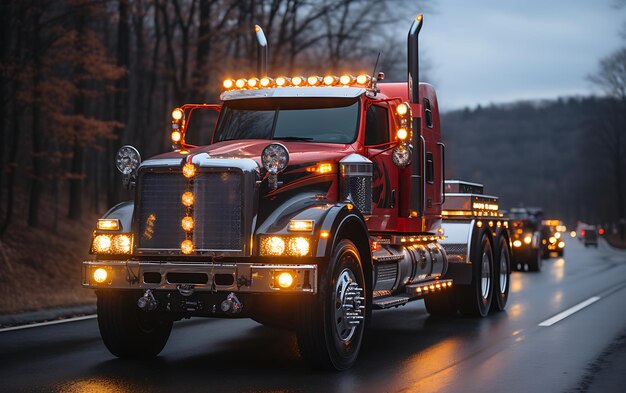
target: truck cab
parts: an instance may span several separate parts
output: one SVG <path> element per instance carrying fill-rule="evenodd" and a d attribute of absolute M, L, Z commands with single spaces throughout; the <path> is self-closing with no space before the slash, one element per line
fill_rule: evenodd
<path fill-rule="evenodd" d="M 417 38 L 422 22 L 421 14 L 413 23 L 409 36 L 409 83 L 383 83 L 384 75 L 268 75 L 261 61 L 257 77 L 225 79 L 219 104 L 185 104 L 172 110 L 171 132 L 172 150 L 142 162 L 138 151 L 129 145 L 121 148 L 115 163 L 124 176 L 124 184 L 135 189 L 135 198 L 114 207 L 98 221 L 92 243 L 93 260 L 83 262 L 83 286 L 97 290 L 100 332 L 109 351 L 120 357 L 156 357 L 166 343 L 174 320 L 192 317 L 249 317 L 261 323 L 295 330 L 302 356 L 316 366 L 338 370 L 349 368 L 356 362 L 365 328 L 373 310 L 386 309 L 424 298 L 431 314 L 462 314 L 483 317 L 506 306 L 510 266 L 506 220 L 480 196 L 458 194 L 474 204 L 466 220 L 449 222 L 450 231 L 456 233 L 454 243 L 446 243 L 444 154 L 435 89 L 417 79 Z M 216 111 L 220 115 L 213 130 L 190 129 L 193 112 L 201 110 Z M 193 132 L 211 132 L 210 144 L 199 146 L 187 142 Z M 456 239 L 463 230 L 467 236 Z"/>

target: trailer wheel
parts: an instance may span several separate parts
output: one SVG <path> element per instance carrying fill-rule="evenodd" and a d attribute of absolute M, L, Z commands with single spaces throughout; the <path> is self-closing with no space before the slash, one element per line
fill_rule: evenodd
<path fill-rule="evenodd" d="M 97 291 L 97 314 L 99 330 L 104 343 L 108 350 L 114 355 L 121 358 L 154 358 L 162 351 L 170 335 L 173 323 L 171 319 L 166 318 L 159 312 L 145 312 L 137 307 L 136 302 L 140 295 L 133 291 Z"/>
<path fill-rule="evenodd" d="M 361 258 L 357 248 L 350 240 L 343 239 L 339 241 L 335 247 L 333 254 L 320 279 L 320 285 L 316 296 L 304 297 L 304 301 L 298 309 L 298 318 L 296 331 L 300 352 L 304 359 L 313 365 L 325 369 L 344 370 L 350 368 L 356 361 L 360 348 L 365 328 L 366 301 L 367 297 Z"/>
<path fill-rule="evenodd" d="M 491 307 L 492 310 L 501 311 L 505 309 L 508 298 L 510 286 L 510 268 L 511 262 L 508 244 L 504 237 L 500 236 L 498 241 L 496 242 L 495 253 L 496 259 L 494 265 L 494 272 L 493 297 Z"/>
<path fill-rule="evenodd" d="M 474 255 L 472 259 L 472 282 L 468 285 L 460 285 L 456 287 L 456 293 L 459 309 L 464 316 L 479 317 L 484 317 L 489 313 L 493 295 L 493 256 L 492 247 L 489 239 L 485 233 L 480 236 L 480 240 L 474 247 Z"/>
<path fill-rule="evenodd" d="M 441 292 L 428 295 L 424 298 L 425 306 L 428 313 L 434 316 L 454 316 L 457 312 L 457 307 L 452 296 L 452 289 L 448 289 Z"/>

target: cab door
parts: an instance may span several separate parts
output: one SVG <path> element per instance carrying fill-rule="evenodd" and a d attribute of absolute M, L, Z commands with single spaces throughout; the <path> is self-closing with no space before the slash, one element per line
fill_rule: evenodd
<path fill-rule="evenodd" d="M 372 198 L 372 213 L 367 220 L 369 230 L 374 232 L 395 230 L 397 225 L 398 203 L 398 171 L 392 160 L 391 138 L 390 127 L 391 121 L 388 103 L 377 103 L 369 106 L 366 113 L 365 130 L 365 145 L 368 157 L 373 163 Z"/>

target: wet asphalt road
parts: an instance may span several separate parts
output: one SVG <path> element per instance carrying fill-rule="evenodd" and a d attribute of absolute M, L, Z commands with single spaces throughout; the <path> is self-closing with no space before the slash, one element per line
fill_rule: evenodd
<path fill-rule="evenodd" d="M 0 391 L 109 392 L 199 391 L 220 392 L 539 392 L 585 391 L 597 375 L 601 376 L 604 391 L 626 391 L 626 386 L 616 387 L 610 378 L 626 375 L 626 363 L 610 364 L 598 360 L 626 331 L 626 252 L 613 251 L 602 243 L 599 249 L 584 249 L 577 240 L 569 239 L 564 258 L 546 259 L 541 273 L 513 272 L 508 310 L 483 319 L 452 318 L 440 319 L 429 317 L 421 301 L 388 311 L 375 311 L 370 332 L 357 365 L 347 372 L 334 373 L 311 370 L 298 356 L 295 336 L 290 332 L 269 328 L 250 320 L 196 319 L 177 322 L 167 345 L 159 358 L 151 362 L 119 360 L 109 354 L 100 339 L 96 319 L 0 333 Z M 600 297 L 594 303 L 549 327 L 538 326 L 544 321 L 592 297 Z"/>

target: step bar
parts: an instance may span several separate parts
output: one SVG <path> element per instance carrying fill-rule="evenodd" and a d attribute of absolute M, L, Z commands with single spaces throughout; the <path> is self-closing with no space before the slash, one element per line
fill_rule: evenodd
<path fill-rule="evenodd" d="M 399 306 L 404 305 L 410 301 L 421 299 L 430 294 L 451 289 L 453 284 L 453 279 L 444 279 L 442 280 L 434 280 L 421 283 L 407 285 L 405 294 L 399 294 L 379 297 L 373 299 L 373 309 L 386 309 Z"/>

